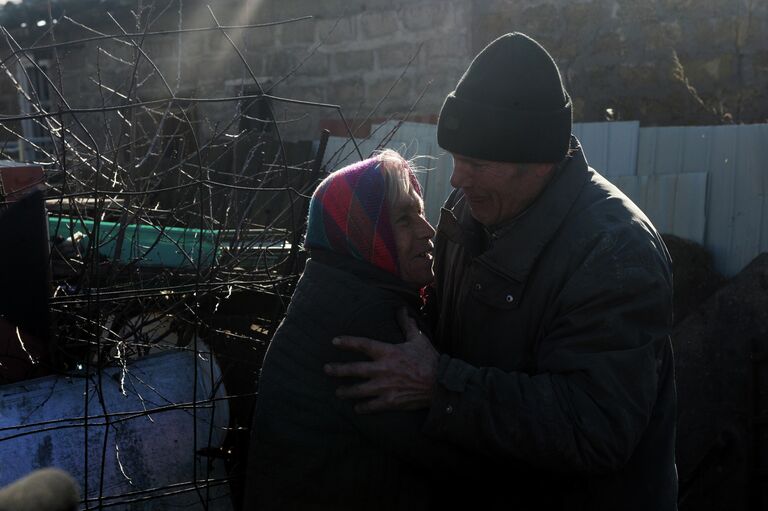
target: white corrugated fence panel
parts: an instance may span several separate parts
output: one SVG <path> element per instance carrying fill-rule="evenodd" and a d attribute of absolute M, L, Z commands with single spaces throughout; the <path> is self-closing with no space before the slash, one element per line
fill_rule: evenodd
<path fill-rule="evenodd" d="M 672 234 L 703 244 L 705 240 L 707 218 L 706 213 L 707 208 L 706 203 L 707 199 L 708 173 L 704 172 L 693 173 L 693 172 L 676 175 L 675 192 L 675 202 L 673 213 Z"/>
<path fill-rule="evenodd" d="M 341 137 L 329 137 L 323 162 L 326 168 L 330 171 L 334 171 L 357 161 L 361 159 L 354 145 L 350 139 Z M 363 158 L 366 158 L 373 150 L 379 142 L 372 139 L 357 140 L 357 145 Z"/>
<path fill-rule="evenodd" d="M 682 167 L 681 161 L 682 153 L 680 149 L 682 144 L 681 137 L 682 133 L 679 128 L 662 127 L 664 128 L 645 128 L 640 130 L 638 154 L 637 175 L 649 175 L 665 173 L 675 174 L 680 172 Z"/>
<path fill-rule="evenodd" d="M 726 266 L 729 273 L 738 272 L 761 252 L 761 241 L 766 203 L 765 175 L 768 170 L 765 154 L 765 148 L 768 141 L 768 126 L 762 125 L 754 126 L 738 126 L 736 145 L 736 159 L 734 163 L 733 209 L 732 216 L 733 220 L 730 250 Z"/>
<path fill-rule="evenodd" d="M 641 209 L 645 211 L 647 188 L 648 190 L 647 181 L 648 181 L 647 177 L 641 176 L 618 176 L 610 179 L 610 181 L 616 186 Z"/>
<path fill-rule="evenodd" d="M 707 172 L 643 176 L 621 176 L 611 179 L 649 218 L 659 232 L 671 234 L 703 244 L 705 235 L 706 224 Z"/>
<path fill-rule="evenodd" d="M 734 199 L 735 170 L 737 131 L 732 125 L 721 129 L 713 130 L 714 135 L 710 149 L 710 177 L 708 201 L 708 221 L 705 246 L 711 252 L 717 269 L 726 274 L 732 274 L 728 262 L 731 251 Z"/>
<path fill-rule="evenodd" d="M 637 175 L 668 174 L 711 171 L 711 149 L 713 140 L 717 135 L 716 131 L 717 127 L 705 126 L 707 127 L 677 127 L 643 128 L 639 130 L 639 141 L 637 171 Z"/>
<path fill-rule="evenodd" d="M 396 132 L 384 146 L 396 150 L 408 158 L 419 156 L 416 163 L 421 168 L 426 170 L 426 174 L 419 172 L 419 179 L 424 189 L 425 207 L 428 219 L 432 222 L 438 221 L 440 208 L 453 189 L 450 185 L 452 166 L 452 157 L 436 144 L 436 125 L 406 122 L 399 125 L 396 121 L 390 121 L 381 125 L 373 126 L 371 137 L 357 142 L 363 157 L 368 157 L 377 146 L 397 127 Z M 639 122 L 634 121 L 604 123 L 578 123 L 574 125 L 574 133 L 580 140 L 591 165 L 607 176 L 634 175 L 637 155 Z M 325 162 L 328 169 L 335 170 L 359 160 L 357 152 L 349 139 L 341 137 L 331 137 L 327 146 Z"/>
<path fill-rule="evenodd" d="M 761 152 L 768 146 L 768 125 L 639 128 L 638 122 L 576 123 L 573 131 L 580 141 L 590 164 L 627 193 L 648 215 L 659 230 L 702 243 L 711 252 L 717 269 L 730 277 L 760 253 L 768 250 L 768 165 Z M 411 157 L 417 154 L 424 155 L 417 163 L 427 171 L 418 175 L 424 186 L 427 217 L 433 222 L 437 220 L 440 207 L 450 192 L 451 157 L 436 145 L 436 126 L 404 122 L 386 146 L 400 151 Z M 326 159 L 346 143 L 343 159 L 336 158 L 329 168 L 335 169 L 359 159 L 348 139 L 331 137 Z M 361 153 L 366 157 L 394 127 L 394 122 L 380 126 L 370 140 L 360 142 Z"/>
<path fill-rule="evenodd" d="M 382 147 L 396 150 L 406 157 L 411 157 L 417 154 L 426 154 L 419 150 L 425 147 L 429 148 L 436 143 L 435 129 L 434 125 L 415 123 L 399 123 L 395 121 L 389 121 L 385 123 L 371 126 L 371 132 L 368 137 L 355 140 L 361 153 L 356 150 L 355 145 L 348 137 L 329 137 L 323 163 L 329 171 L 333 171 L 360 160 L 368 157 L 386 140 Z"/>
<path fill-rule="evenodd" d="M 431 155 L 435 153 L 436 143 L 433 130 L 429 129 L 431 125 L 412 123 L 403 123 L 398 129 L 397 122 L 391 121 L 377 127 L 381 132 L 389 134 L 396 130 L 386 143 L 384 148 L 393 149 L 410 161 L 415 158 L 416 174 L 423 189 L 426 190 L 429 185 L 426 169 L 429 169 Z"/>
<path fill-rule="evenodd" d="M 760 253 L 768 251 L 768 166 L 764 157 L 762 160 L 762 168 L 757 170 L 761 177 L 760 188 L 760 192 L 763 202 L 761 214 L 761 227 L 760 231 L 761 235 Z M 763 148 L 768 147 L 768 125 L 760 125 L 761 130 L 759 147 Z"/>
<path fill-rule="evenodd" d="M 638 155 L 638 175 L 686 175 L 707 171 L 706 221 L 703 243 L 712 254 L 716 268 L 728 276 L 735 274 L 760 253 L 768 249 L 768 206 L 766 195 L 768 188 L 768 166 L 762 156 L 763 148 L 768 146 L 768 124 L 694 127 L 641 128 Z M 679 181 L 676 201 L 684 203 L 690 199 Z"/>
<path fill-rule="evenodd" d="M 573 128 L 573 134 L 579 139 L 590 166 L 596 169 L 606 177 L 636 175 L 636 163 L 637 165 L 639 121 L 622 121 L 620 122 L 585 123 L 574 123 Z"/>

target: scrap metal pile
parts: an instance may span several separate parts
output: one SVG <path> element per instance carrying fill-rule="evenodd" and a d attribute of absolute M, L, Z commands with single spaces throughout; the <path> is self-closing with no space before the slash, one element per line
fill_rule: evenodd
<path fill-rule="evenodd" d="M 148 510 L 172 505 L 229 509 L 237 492 L 258 369 L 269 334 L 279 321 L 302 264 L 300 246 L 308 197 L 323 173 L 324 137 L 318 146 L 284 143 L 274 109 L 282 103 L 305 109 L 324 109 L 344 120 L 339 107 L 274 96 L 260 84 L 238 42 L 240 34 L 261 29 L 263 25 L 221 26 L 211 9 L 207 27 L 184 28 L 180 1 L 176 29 L 155 28 L 159 14 L 153 5 L 132 11 L 132 28 L 108 14 L 109 33 L 65 15 L 44 19 L 50 29 L 34 41 L 22 41 L 4 26 L 0 37 L 6 45 L 0 64 L 0 87 L 15 92 L 19 110 L 0 114 L 0 137 L 2 197 L 0 204 L 0 295 L 0 487 L 35 469 L 53 465 L 66 469 L 79 481 L 84 508 L 125 507 L 141 502 Z M 171 76 L 157 63 L 151 42 L 162 40 L 181 48 L 194 33 L 216 38 L 239 58 L 243 84 L 234 95 L 199 97 L 186 87 L 180 70 Z M 87 52 L 96 56 L 76 88 L 61 78 L 73 59 Z M 215 121 L 207 117 L 201 105 L 215 104 L 220 116 Z M 98 105 L 83 104 L 83 97 L 98 97 Z"/>

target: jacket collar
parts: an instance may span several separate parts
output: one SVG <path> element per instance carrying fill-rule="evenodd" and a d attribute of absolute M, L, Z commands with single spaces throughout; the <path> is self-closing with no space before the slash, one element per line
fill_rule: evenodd
<path fill-rule="evenodd" d="M 396 276 L 365 261 L 360 260 L 332 251 L 312 247 L 310 251 L 310 260 L 349 273 L 374 286 L 394 292 L 416 305 L 420 305 L 420 290 L 408 285 Z"/>
<path fill-rule="evenodd" d="M 461 231 L 461 242 L 469 253 L 491 269 L 505 277 L 520 282 L 524 282 L 540 254 L 555 235 L 590 176 L 590 172 L 585 158 L 576 138 L 572 136 L 571 145 L 573 152 L 559 167 L 555 175 L 542 193 L 526 211 L 508 224 L 490 234 L 490 244 L 482 242 L 487 236 L 483 226 L 473 219 L 462 193 L 453 210 L 458 214 L 458 220 L 449 217 L 447 230 L 449 234 L 452 230 L 454 235 L 450 237 L 455 239 Z"/>

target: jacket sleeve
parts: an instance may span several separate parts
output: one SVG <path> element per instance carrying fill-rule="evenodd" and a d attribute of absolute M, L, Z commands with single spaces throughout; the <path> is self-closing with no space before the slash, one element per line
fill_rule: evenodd
<path fill-rule="evenodd" d="M 475 367 L 461 360 L 444 355 L 440 359 L 434 397 L 425 425 L 425 431 L 435 437 L 457 443 L 474 452 L 519 461 L 550 470 L 603 473 L 621 468 L 630 458 L 650 419 L 656 399 L 662 358 L 668 355 L 669 331 L 671 319 L 671 279 L 665 257 L 649 243 L 639 251 L 631 247 L 619 248 L 607 241 L 598 245 L 565 283 L 555 301 L 545 333 L 536 346 L 536 373 L 507 372 L 491 367 Z M 506 342 L 501 338 L 483 342 Z"/>

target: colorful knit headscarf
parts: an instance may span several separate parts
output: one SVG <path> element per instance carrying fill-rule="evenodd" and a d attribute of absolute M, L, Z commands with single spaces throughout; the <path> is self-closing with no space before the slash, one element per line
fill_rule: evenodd
<path fill-rule="evenodd" d="M 398 276 L 400 271 L 390 214 L 389 201 L 387 197 L 387 178 L 382 167 L 381 156 L 377 156 L 348 166 L 333 173 L 320 183 L 313 195 L 310 204 L 305 243 L 307 249 L 318 248 L 332 251 L 365 261 Z M 421 189 L 412 171 L 406 166 L 412 186 L 420 196 Z"/>

